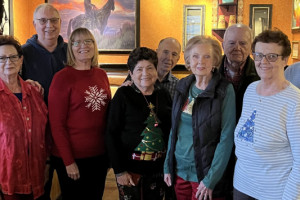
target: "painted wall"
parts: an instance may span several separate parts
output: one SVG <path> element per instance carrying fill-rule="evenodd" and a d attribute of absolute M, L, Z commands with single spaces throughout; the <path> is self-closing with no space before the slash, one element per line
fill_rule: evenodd
<path fill-rule="evenodd" d="M 182 43 L 183 9 L 183 5 L 206 5 L 205 32 L 207 35 L 211 35 L 212 21 L 212 0 L 165 0 L 161 1 L 155 0 L 140 0 L 140 45 L 149 47 L 153 49 L 156 49 L 160 39 L 170 36 L 177 38 Z M 292 33 L 291 28 L 292 6 L 292 0 L 243 0 L 243 23 L 249 25 L 249 4 L 273 4 L 272 19 L 272 27 L 278 27 L 288 35 L 291 41 L 296 40 L 300 40 L 300 33 Z M 45 2 L 44 0 L 13 0 L 14 30 L 14 35 L 19 39 L 21 43 L 25 43 L 28 38 L 32 36 L 35 32 L 32 22 L 34 9 L 39 4 Z M 114 54 L 101 54 L 99 57 L 99 63 L 126 63 L 128 56 L 127 54 L 122 54 L 118 55 Z M 182 53 L 179 63 L 184 64 L 183 53 Z M 290 59 L 290 63 L 298 61 L 294 59 Z"/>

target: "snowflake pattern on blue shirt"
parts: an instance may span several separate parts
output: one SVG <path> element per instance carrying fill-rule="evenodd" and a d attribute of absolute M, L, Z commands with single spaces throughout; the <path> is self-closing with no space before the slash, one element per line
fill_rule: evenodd
<path fill-rule="evenodd" d="M 240 129 L 237 134 L 237 138 L 239 138 L 246 141 L 253 143 L 254 133 L 255 119 L 256 115 L 256 111 L 255 109 L 250 117 L 249 117 L 245 123 Z"/>

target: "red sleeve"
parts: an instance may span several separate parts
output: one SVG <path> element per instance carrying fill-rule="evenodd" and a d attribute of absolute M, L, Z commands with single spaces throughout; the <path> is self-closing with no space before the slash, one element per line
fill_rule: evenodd
<path fill-rule="evenodd" d="M 65 165 L 67 166 L 75 162 L 72 151 L 71 143 L 69 137 L 69 132 L 67 126 L 67 121 L 69 105 L 69 98 L 71 90 L 67 74 L 70 72 L 66 70 L 60 72 L 55 75 L 52 81 L 49 91 L 48 101 L 49 117 L 51 130 L 54 142 Z"/>

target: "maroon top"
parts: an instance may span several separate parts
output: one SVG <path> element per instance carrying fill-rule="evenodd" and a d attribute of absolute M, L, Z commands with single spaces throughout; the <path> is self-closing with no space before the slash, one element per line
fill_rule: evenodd
<path fill-rule="evenodd" d="M 90 70 L 77 70 L 72 67 L 68 66 L 55 74 L 50 87 L 48 99 L 49 117 L 53 138 L 54 140 L 53 155 L 60 157 L 63 159 L 65 165 L 67 166 L 75 162 L 74 159 L 79 158 L 84 158 L 101 155 L 105 153 L 104 137 L 106 122 L 106 112 L 108 104 L 111 99 L 111 95 L 110 88 L 107 76 L 104 70 L 93 66 Z"/>

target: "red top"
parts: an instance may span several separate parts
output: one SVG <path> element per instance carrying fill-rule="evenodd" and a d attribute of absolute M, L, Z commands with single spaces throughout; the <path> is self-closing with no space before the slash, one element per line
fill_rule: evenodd
<path fill-rule="evenodd" d="M 108 104 L 111 99 L 111 93 L 108 79 L 105 71 L 97 67 L 92 67 L 91 70 L 77 70 L 72 67 L 68 66 L 55 74 L 50 87 L 48 99 L 49 117 L 54 143 L 52 154 L 62 158 L 66 166 L 72 164 L 76 158 L 84 158 L 101 155 L 105 153 L 104 137 L 106 122 L 106 112 Z"/>
<path fill-rule="evenodd" d="M 25 82 L 19 77 L 19 79 L 22 89 L 22 102 L 10 91 L 0 78 L 0 162 L 0 184 L 4 193 L 10 195 L 15 193 L 24 194 L 29 194 L 33 193 L 34 197 L 36 198 L 43 194 L 44 178 L 44 174 L 46 159 L 45 136 L 45 129 L 47 121 L 47 108 L 40 93 L 29 84 Z"/>

